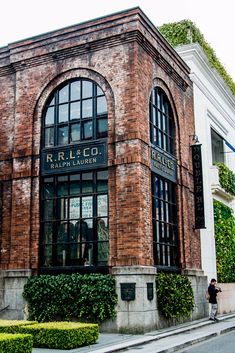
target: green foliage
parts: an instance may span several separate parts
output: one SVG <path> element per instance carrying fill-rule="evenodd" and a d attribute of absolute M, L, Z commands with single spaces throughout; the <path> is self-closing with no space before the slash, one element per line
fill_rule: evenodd
<path fill-rule="evenodd" d="M 216 165 L 219 169 L 219 179 L 221 187 L 226 191 L 232 195 L 235 195 L 235 175 L 225 164 L 221 163 L 216 163 Z"/>
<path fill-rule="evenodd" d="M 217 270 L 217 275 L 219 283 L 230 283 L 235 282 L 235 266 L 234 262 L 235 258 L 235 220 L 232 209 L 220 202 L 214 200 L 214 216 L 215 236 L 216 248 Z"/>
<path fill-rule="evenodd" d="M 15 333 L 19 332 L 19 327 L 22 326 L 34 324 L 38 323 L 35 321 L 17 320 L 0 320 L 0 333 Z"/>
<path fill-rule="evenodd" d="M 26 334 L 10 334 L 0 333 L 0 353 L 32 353 L 33 341 L 32 335 Z"/>
<path fill-rule="evenodd" d="M 227 84 L 233 94 L 235 94 L 235 84 L 230 76 L 229 76 L 224 67 L 220 62 L 211 46 L 206 42 L 203 35 L 192 21 L 188 20 L 183 20 L 183 21 L 165 24 L 158 28 L 163 35 L 170 43 L 174 47 L 181 45 L 193 43 L 199 43 L 205 53 L 212 68 L 216 69 L 219 74 L 224 80 Z"/>
<path fill-rule="evenodd" d="M 116 313 L 115 309 L 117 302 L 117 297 L 115 289 L 115 279 L 110 275 L 103 275 L 99 274 L 83 275 L 78 274 L 66 275 L 62 274 L 57 276 L 45 275 L 30 277 L 24 287 L 23 296 L 28 303 L 29 307 L 29 319 L 40 321 L 55 321 L 58 317 L 62 320 L 70 320 L 73 318 L 83 319 L 90 322 L 100 322 L 115 317 Z"/>
<path fill-rule="evenodd" d="M 54 349 L 73 349 L 82 346 L 94 344 L 97 340 L 99 335 L 99 328 L 97 324 L 91 324 L 72 322 L 50 322 L 48 323 L 43 323 L 31 325 L 24 326 L 20 326 L 19 330 L 23 333 L 27 333 L 32 335 L 33 339 L 33 347 L 42 347 Z"/>
<path fill-rule="evenodd" d="M 159 273 L 156 276 L 156 287 L 158 308 L 161 314 L 167 319 L 173 319 L 186 318 L 190 316 L 193 310 L 194 306 L 194 297 L 192 287 L 188 277 L 177 274 Z"/>

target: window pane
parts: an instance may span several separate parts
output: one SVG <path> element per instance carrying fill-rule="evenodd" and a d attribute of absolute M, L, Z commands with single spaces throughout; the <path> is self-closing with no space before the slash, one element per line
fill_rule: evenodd
<path fill-rule="evenodd" d="M 69 90 L 68 92 L 68 87 L 69 87 L 67 84 L 66 86 L 62 88 L 59 92 L 59 103 L 69 102 L 68 101 L 69 99 L 68 94 Z"/>
<path fill-rule="evenodd" d="M 59 109 L 58 116 L 58 121 L 59 123 L 63 122 L 68 121 L 68 104 L 65 104 L 61 105 L 57 108 Z"/>
<path fill-rule="evenodd" d="M 62 177 L 58 177 L 58 196 L 64 196 L 68 195 L 68 177 L 66 176 L 60 176 Z"/>
<path fill-rule="evenodd" d="M 80 141 L 80 123 L 75 124 L 71 125 L 71 129 L 70 142 L 76 142 Z"/>
<path fill-rule="evenodd" d="M 52 243 L 53 229 L 53 224 L 51 223 L 45 223 L 44 226 L 43 239 L 43 243 L 48 244 L 48 243 Z"/>
<path fill-rule="evenodd" d="M 53 97 L 50 102 L 49 105 L 50 106 L 55 105 L 55 98 Z"/>
<path fill-rule="evenodd" d="M 46 128 L 45 131 L 45 147 L 55 146 L 54 145 L 54 127 L 50 127 L 52 128 Z"/>
<path fill-rule="evenodd" d="M 92 193 L 93 189 L 93 177 L 92 173 L 83 173 L 82 176 L 82 193 Z"/>
<path fill-rule="evenodd" d="M 43 247 L 43 253 L 42 266 L 47 267 L 48 267 L 52 266 L 53 262 L 52 264 L 52 247 L 51 245 L 47 245 Z"/>
<path fill-rule="evenodd" d="M 71 85 L 71 101 L 75 100 L 79 100 L 80 98 L 80 81 L 75 81 L 77 82 L 72 82 Z"/>
<path fill-rule="evenodd" d="M 80 218 L 80 198 L 78 197 L 74 198 L 70 198 L 70 213 L 69 218 L 72 219 L 76 219 Z"/>
<path fill-rule="evenodd" d="M 70 114 L 70 120 L 76 119 L 80 119 L 80 101 L 78 102 L 71 103 L 70 108 L 71 109 Z"/>
<path fill-rule="evenodd" d="M 54 109 L 56 108 L 52 107 L 49 107 L 47 110 L 45 120 L 45 125 L 55 124 L 54 123 Z"/>
<path fill-rule="evenodd" d="M 58 145 L 63 145 L 68 144 L 68 126 L 62 126 L 64 127 L 59 127 L 58 130 Z"/>
<path fill-rule="evenodd" d="M 107 218 L 100 218 L 98 219 L 97 220 L 97 229 L 98 237 L 98 241 L 107 241 L 109 239 L 108 224 Z"/>
<path fill-rule="evenodd" d="M 93 197 L 91 196 L 86 196 L 88 197 L 83 197 L 82 200 L 82 217 L 85 218 L 89 218 L 93 217 Z"/>
<path fill-rule="evenodd" d="M 108 188 L 108 172 L 106 171 L 99 171 L 101 172 L 97 172 L 97 191 L 100 192 L 107 192 Z"/>
<path fill-rule="evenodd" d="M 53 198 L 54 194 L 53 183 L 53 178 L 46 178 L 44 179 L 43 190 L 43 194 L 44 198 Z"/>
<path fill-rule="evenodd" d="M 58 233 L 57 242 L 59 243 L 63 243 L 68 242 L 68 223 L 66 222 L 62 222 L 58 224 Z"/>
<path fill-rule="evenodd" d="M 107 216 L 108 212 L 108 200 L 107 195 L 98 195 L 97 198 L 97 213 L 98 217 L 103 217 Z"/>
<path fill-rule="evenodd" d="M 102 89 L 97 85 L 97 95 L 103 95 L 104 93 Z"/>
<path fill-rule="evenodd" d="M 57 206 L 58 204 L 58 219 L 67 219 L 68 217 L 68 200 L 64 198 L 62 199 L 58 199 Z"/>
<path fill-rule="evenodd" d="M 78 174 L 74 175 L 71 175 L 70 178 L 70 195 L 75 195 L 80 194 L 80 175 Z"/>
<path fill-rule="evenodd" d="M 82 98 L 87 98 L 92 97 L 92 82 L 88 81 L 83 81 L 82 84 Z"/>
<path fill-rule="evenodd" d="M 82 118 L 87 118 L 92 117 L 92 99 L 90 99 L 82 101 Z"/>
<path fill-rule="evenodd" d="M 45 200 L 44 203 L 44 220 L 52 220 L 53 218 L 53 200 Z"/>
<path fill-rule="evenodd" d="M 92 133 L 92 121 L 87 121 L 89 122 L 82 122 L 82 138 L 83 140 L 92 139 L 93 134 Z"/>
<path fill-rule="evenodd" d="M 107 119 L 97 119 L 97 138 L 102 138 L 107 137 L 108 123 Z"/>
<path fill-rule="evenodd" d="M 100 97 L 97 97 L 97 112 L 98 116 L 99 114 L 103 114 L 107 113 L 107 104 L 106 97 L 104 96 Z"/>

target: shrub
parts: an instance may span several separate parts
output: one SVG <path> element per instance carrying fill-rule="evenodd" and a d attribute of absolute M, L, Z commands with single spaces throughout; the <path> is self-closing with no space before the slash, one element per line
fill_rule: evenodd
<path fill-rule="evenodd" d="M 161 314 L 167 319 L 173 319 L 186 318 L 190 316 L 193 310 L 194 306 L 194 297 L 192 287 L 188 277 L 177 274 L 159 273 L 156 276 L 156 284 L 157 300 L 158 308 Z"/>
<path fill-rule="evenodd" d="M 32 335 L 28 334 L 10 334 L 0 333 L 0 353 L 32 353 L 33 341 Z"/>
<path fill-rule="evenodd" d="M 216 164 L 219 169 L 219 179 L 221 187 L 223 188 L 229 193 L 234 196 L 235 194 L 235 175 L 225 164 L 221 163 L 216 163 Z"/>
<path fill-rule="evenodd" d="M 91 324 L 71 322 L 51 322 L 47 323 L 41 323 L 32 325 L 22 326 L 19 329 L 21 333 L 31 334 L 33 338 L 33 347 L 42 347 L 54 349 L 73 349 L 81 346 L 94 344 L 97 340 L 99 335 L 99 329 L 97 324 Z"/>
<path fill-rule="evenodd" d="M 0 333 L 15 333 L 19 332 L 19 327 L 22 326 L 29 325 L 37 323 L 36 321 L 17 320 L 0 320 Z"/>
<path fill-rule="evenodd" d="M 235 267 L 234 263 L 235 255 L 235 218 L 232 209 L 222 203 L 218 201 L 214 200 L 214 219 L 215 235 L 216 251 L 217 269 L 217 273 L 218 281 L 224 283 L 230 283 L 235 282 Z"/>
<path fill-rule="evenodd" d="M 29 319 L 40 321 L 54 321 L 60 318 L 65 321 L 69 321 L 73 318 L 82 319 L 91 322 L 100 322 L 115 317 L 116 313 L 115 309 L 117 301 L 117 297 L 115 289 L 115 279 L 110 275 L 103 275 L 99 274 L 83 275 L 78 274 L 66 275 L 62 274 L 57 276 L 45 275 L 30 277 L 24 287 L 23 296 L 29 304 Z"/>

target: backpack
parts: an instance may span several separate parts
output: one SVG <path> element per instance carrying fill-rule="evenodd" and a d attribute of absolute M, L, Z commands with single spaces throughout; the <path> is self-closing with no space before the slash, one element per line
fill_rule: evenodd
<path fill-rule="evenodd" d="M 205 293 L 205 297 L 206 301 L 209 301 L 210 297 L 210 295 L 208 291 L 208 288 Z"/>

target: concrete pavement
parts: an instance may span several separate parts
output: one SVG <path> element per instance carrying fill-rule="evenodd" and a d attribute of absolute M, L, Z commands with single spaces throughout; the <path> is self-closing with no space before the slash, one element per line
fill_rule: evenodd
<path fill-rule="evenodd" d="M 32 353 L 100 353 L 121 352 L 125 352 L 128 347 L 130 352 L 140 352 L 142 347 L 142 352 L 149 353 L 153 349 L 154 353 L 162 353 L 173 352 L 193 344 L 204 341 L 213 337 L 230 331 L 235 329 L 235 312 L 234 314 L 221 316 L 218 317 L 219 321 L 217 322 L 213 322 L 206 319 L 199 320 L 164 329 L 140 335 L 117 334 L 101 333 L 98 342 L 95 344 L 90 346 L 78 348 L 70 350 L 58 350 L 39 348 L 34 348 Z"/>

